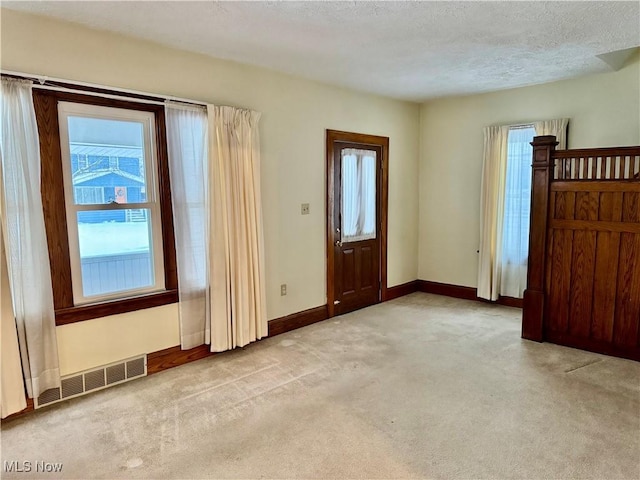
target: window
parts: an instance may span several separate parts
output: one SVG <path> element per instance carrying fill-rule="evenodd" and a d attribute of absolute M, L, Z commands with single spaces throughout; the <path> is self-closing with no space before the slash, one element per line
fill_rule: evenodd
<path fill-rule="evenodd" d="M 74 303 L 83 304 L 140 293 L 164 290 L 161 226 L 156 163 L 155 121 L 154 113 L 59 101 L 58 109 L 65 194 L 65 200 Z M 98 159 L 75 171 L 71 159 L 72 151 L 82 150 L 86 157 Z M 136 155 L 130 159 L 123 155 Z"/>
<path fill-rule="evenodd" d="M 163 106 L 114 100 L 98 97 L 49 91 L 33 91 L 41 143 L 43 204 L 50 255 L 57 324 L 61 324 L 160 305 L 177 301 L 174 241 L 166 153 L 166 138 Z"/>
<path fill-rule="evenodd" d="M 528 258 L 533 149 L 530 144 L 536 135 L 555 135 L 561 150 L 566 144 L 568 119 L 561 118 L 514 126 L 493 126 L 485 127 L 484 134 L 485 139 L 481 196 L 481 237 L 479 253 L 478 296 L 490 300 L 497 300 L 499 296 L 521 298 L 526 287 Z"/>
<path fill-rule="evenodd" d="M 530 144 L 536 134 L 533 125 L 509 127 L 507 143 L 507 156 L 502 243 L 502 266 L 500 294 L 507 297 L 521 298 L 526 284 L 526 274 L 529 244 L 530 211 L 532 170 L 532 158 L 533 150 Z"/>
<path fill-rule="evenodd" d="M 536 134 L 533 125 L 523 125 L 525 126 L 510 127 L 508 137 L 506 180 L 503 237 L 503 260 L 508 263 L 514 263 L 526 265 L 528 253 L 532 171 L 531 169 L 533 149 L 530 144 Z"/>

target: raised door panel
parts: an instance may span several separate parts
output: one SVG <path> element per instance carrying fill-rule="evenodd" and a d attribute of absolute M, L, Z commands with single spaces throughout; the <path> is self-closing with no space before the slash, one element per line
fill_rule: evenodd
<path fill-rule="evenodd" d="M 356 292 L 356 253 L 354 248 L 344 248 L 342 251 L 342 295 L 345 296 Z"/>
<path fill-rule="evenodd" d="M 638 342 L 640 314 L 640 267 L 640 234 L 622 233 L 620 243 L 620 254 L 618 270 L 618 293 L 616 298 L 615 319 L 613 337 L 613 342 L 616 346 L 625 347 L 638 347 Z"/>

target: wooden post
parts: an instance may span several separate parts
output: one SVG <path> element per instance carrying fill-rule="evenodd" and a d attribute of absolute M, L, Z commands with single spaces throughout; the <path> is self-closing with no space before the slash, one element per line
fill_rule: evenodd
<path fill-rule="evenodd" d="M 548 210 L 550 186 L 553 176 L 553 155 L 558 144 L 555 136 L 536 136 L 533 141 L 532 195 L 530 217 L 529 252 L 527 278 L 527 287 L 524 293 L 523 307 L 522 338 L 538 341 L 543 341 L 543 332 L 545 305 L 545 276 Z"/>

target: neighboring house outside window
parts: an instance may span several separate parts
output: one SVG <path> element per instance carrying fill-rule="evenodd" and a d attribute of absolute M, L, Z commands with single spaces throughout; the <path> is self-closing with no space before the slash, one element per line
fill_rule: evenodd
<path fill-rule="evenodd" d="M 82 297 L 88 299 L 130 290 L 147 288 L 154 284 L 154 273 L 149 238 L 149 223 L 152 219 L 148 216 L 148 208 L 126 209 L 86 211 L 78 215 L 78 234 L 80 246 Z M 140 147 L 70 142 L 73 195 L 75 203 L 84 205 L 119 204 L 146 202 L 144 170 L 144 150 Z M 83 167 L 79 168 L 79 155 L 87 159 Z"/>

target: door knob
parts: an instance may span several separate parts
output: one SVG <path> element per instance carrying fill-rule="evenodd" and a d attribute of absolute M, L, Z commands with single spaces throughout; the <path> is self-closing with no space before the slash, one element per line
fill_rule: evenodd
<path fill-rule="evenodd" d="M 342 245 L 342 244 L 341 240 L 336 240 L 335 242 L 335 246 L 341 247 Z"/>

